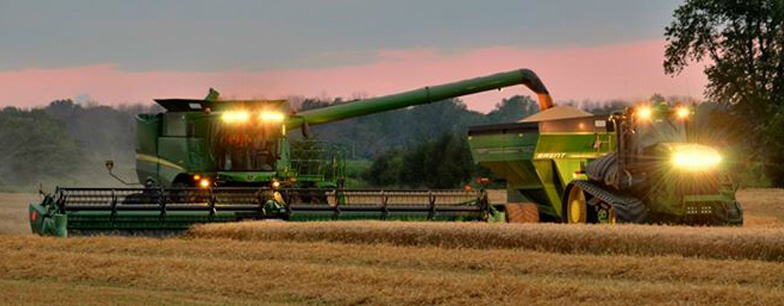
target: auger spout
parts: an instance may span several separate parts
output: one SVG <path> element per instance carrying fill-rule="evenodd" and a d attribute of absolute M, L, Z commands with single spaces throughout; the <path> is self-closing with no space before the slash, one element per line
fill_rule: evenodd
<path fill-rule="evenodd" d="M 415 90 L 384 96 L 351 102 L 302 112 L 286 123 L 287 128 L 296 128 L 305 124 L 314 125 L 337 121 L 355 117 L 418 105 L 427 104 L 457 97 L 518 85 L 525 85 L 537 95 L 541 111 L 553 107 L 553 100 L 545 86 L 534 72 L 528 69 L 520 69 L 441 85 L 430 86 Z"/>

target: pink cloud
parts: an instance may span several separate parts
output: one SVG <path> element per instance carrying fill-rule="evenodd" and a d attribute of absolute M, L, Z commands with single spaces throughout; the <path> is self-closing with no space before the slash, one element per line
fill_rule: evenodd
<path fill-rule="evenodd" d="M 521 48 L 500 46 L 470 50 L 457 54 L 444 54 L 435 49 L 422 48 L 378 51 L 379 61 L 365 65 L 316 69 L 294 69 L 257 72 L 240 70 L 213 72 L 149 71 L 140 72 L 124 71 L 110 64 L 59 69 L 29 69 L 18 71 L 0 72 L 1 105 L 31 106 L 44 105 L 53 99 L 70 98 L 87 94 L 101 103 L 110 104 L 148 102 L 154 98 L 175 97 L 202 98 L 210 87 L 216 87 L 225 97 L 240 98 L 278 98 L 292 95 L 315 96 L 352 97 L 359 93 L 371 96 L 381 95 L 525 67 L 536 71 L 550 90 L 556 101 L 578 100 L 640 99 L 655 94 L 701 97 L 706 81 L 701 66 L 692 67 L 676 78 L 665 76 L 661 68 L 664 44 L 660 39 L 630 43 L 578 48 Z M 529 94 L 527 89 L 521 87 L 480 94 L 465 98 L 470 108 L 487 112 L 502 98 L 517 94 Z"/>

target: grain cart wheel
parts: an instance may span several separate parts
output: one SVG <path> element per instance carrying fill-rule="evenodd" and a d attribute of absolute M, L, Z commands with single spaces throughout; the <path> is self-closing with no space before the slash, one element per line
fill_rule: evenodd
<path fill-rule="evenodd" d="M 587 208 L 587 203 L 585 193 L 580 187 L 576 186 L 572 186 L 569 190 L 566 204 L 564 208 L 563 214 L 566 222 L 572 224 L 587 223 L 587 217 L 588 213 Z"/>
<path fill-rule="evenodd" d="M 511 203 L 504 205 L 505 215 L 506 213 L 506 219 L 508 223 L 539 223 L 539 213 L 536 204 L 528 202 L 524 203 Z"/>

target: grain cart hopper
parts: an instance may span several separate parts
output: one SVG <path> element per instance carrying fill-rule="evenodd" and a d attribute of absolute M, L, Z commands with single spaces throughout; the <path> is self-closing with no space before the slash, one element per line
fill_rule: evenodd
<path fill-rule="evenodd" d="M 547 90 L 534 73 L 527 68 L 473 79 L 295 113 L 290 110 L 287 101 L 220 100 L 217 93 L 212 90 L 206 99 L 162 99 L 156 101 L 167 111 L 157 114 L 142 114 L 137 117 L 137 176 L 142 188 L 59 188 L 40 203 L 30 206 L 30 221 L 33 232 L 45 235 L 65 236 L 69 234 L 117 231 L 135 233 L 180 231 L 195 223 L 236 221 L 247 219 L 313 220 L 326 219 L 483 220 L 492 213 L 483 191 L 449 190 L 412 190 L 408 191 L 348 190 L 342 187 L 343 164 L 341 153 L 311 140 L 293 142 L 288 134 L 299 127 L 305 135 L 310 126 L 417 105 L 426 104 L 466 95 L 523 84 L 535 92 L 543 109 L 552 108 L 552 100 Z M 107 161 L 107 168 L 111 170 L 113 163 Z"/>
<path fill-rule="evenodd" d="M 505 212 L 506 221 L 519 222 L 546 221 L 576 223 L 648 223 L 721 224 L 742 225 L 742 210 L 734 196 L 736 188 L 722 169 L 721 155 L 713 147 L 690 142 L 688 126 L 693 116 L 693 108 L 686 105 L 671 106 L 665 103 L 652 105 L 641 105 L 613 115 L 592 115 L 567 106 L 561 106 L 546 110 L 516 123 L 478 126 L 469 129 L 469 142 L 474 160 L 507 180 L 508 204 L 495 208 Z"/>

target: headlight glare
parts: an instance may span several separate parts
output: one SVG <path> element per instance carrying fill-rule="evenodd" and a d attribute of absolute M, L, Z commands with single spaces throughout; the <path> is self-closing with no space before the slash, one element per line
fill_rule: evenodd
<path fill-rule="evenodd" d="M 250 114 L 247 112 L 226 112 L 221 115 L 221 118 L 224 122 L 229 123 L 241 123 L 248 122 L 250 118 Z"/>
<path fill-rule="evenodd" d="M 713 148 L 700 145 L 682 145 L 674 148 L 671 160 L 672 165 L 677 169 L 688 171 L 705 171 L 714 169 L 721 163 L 722 159 L 721 155 Z"/>
<path fill-rule="evenodd" d="M 282 122 L 285 118 L 284 114 L 283 113 L 275 112 L 262 112 L 259 116 L 262 122 Z"/>

